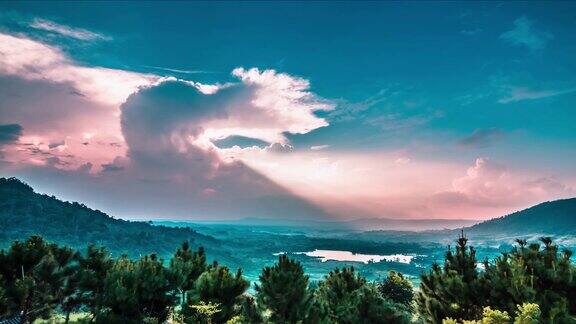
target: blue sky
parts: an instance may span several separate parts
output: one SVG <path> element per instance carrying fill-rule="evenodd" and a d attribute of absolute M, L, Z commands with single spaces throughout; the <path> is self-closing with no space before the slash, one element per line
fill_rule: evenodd
<path fill-rule="evenodd" d="M 573 195 L 576 182 L 576 77 L 576 39 L 575 2 L 214 2 L 137 3 L 133 2 L 1 2 L 0 7 L 0 32 L 57 48 L 76 66 L 111 69 L 209 84 L 235 83 L 243 76 L 230 74 L 236 68 L 271 70 L 308 81 L 307 91 L 332 109 L 311 108 L 307 129 L 285 128 L 279 141 L 289 146 L 291 155 L 262 156 L 248 151 L 253 144 L 263 150 L 274 145 L 275 139 L 260 137 L 246 139 L 249 129 L 224 140 L 212 141 L 223 150 L 236 144 L 245 149 L 235 153 L 240 161 L 279 186 L 330 213 L 335 211 L 324 206 L 340 201 L 348 207 L 335 208 L 360 215 L 402 217 L 488 217 L 543 200 Z M 365 164 L 365 169 L 375 170 L 362 182 L 355 183 L 357 192 L 323 190 L 322 186 L 338 188 L 356 177 L 347 166 Z M 6 150 L 10 166 L 3 173 L 21 175 L 42 186 L 37 169 L 17 168 L 25 163 Z M 310 181 L 321 185 L 312 192 L 305 190 L 308 184 L 294 181 L 295 172 L 276 171 L 297 169 L 299 165 L 309 165 Z M 4 114 L 1 125 L 24 125 L 22 137 L 26 137 L 25 116 Z M 131 158 L 130 153 L 119 153 L 100 165 Z M 510 191 L 530 199 L 494 197 Z M 389 161 L 412 169 L 390 172 Z M 337 172 L 319 180 L 315 175 L 333 167 Z M 362 201 L 368 210 L 359 210 L 349 201 Z M 95 203 L 105 208 L 113 203 L 107 200 Z M 16 80 L 3 80 L 17 90 Z M 130 211 L 108 208 L 118 213 L 137 214 Z M 87 199 L 90 193 L 73 198 Z M 312 167 L 322 160 L 320 170 Z M 12 73 L 11 78 L 28 78 Z M 442 200 L 446 193 L 454 200 Z M 44 185 L 47 190 L 64 191 Z M 387 185 L 371 185 L 370 180 Z M 203 213 L 211 213 L 209 203 Z M 404 174 L 397 178 L 388 173 Z"/>

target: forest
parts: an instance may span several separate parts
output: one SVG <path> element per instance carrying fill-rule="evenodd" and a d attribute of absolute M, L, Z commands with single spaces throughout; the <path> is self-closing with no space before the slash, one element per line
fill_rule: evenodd
<path fill-rule="evenodd" d="M 105 323 L 440 323 L 448 324 L 497 323 L 576 323 L 576 266 L 571 260 L 572 252 L 561 250 L 548 236 L 531 243 L 521 240 L 510 250 L 493 260 L 480 262 L 473 247 L 469 246 L 467 238 L 462 234 L 454 246 L 447 249 L 443 264 L 436 264 L 421 275 L 421 285 L 416 287 L 400 273 L 392 271 L 383 280 L 369 281 L 351 267 L 336 268 L 318 282 L 311 282 L 300 262 L 281 253 L 275 264 L 263 268 L 257 282 L 253 283 L 253 292 L 248 292 L 251 284 L 243 275 L 242 269 L 231 269 L 216 262 L 207 263 L 205 248 L 184 242 L 175 251 L 169 260 L 163 260 L 154 253 L 131 259 L 126 255 L 114 258 L 105 248 L 93 245 L 82 251 L 52 243 L 39 236 L 32 236 L 25 240 L 12 242 L 9 248 L 0 251 L 0 319 L 24 322 Z"/>

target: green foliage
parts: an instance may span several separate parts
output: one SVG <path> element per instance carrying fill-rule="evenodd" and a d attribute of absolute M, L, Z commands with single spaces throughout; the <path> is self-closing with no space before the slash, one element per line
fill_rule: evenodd
<path fill-rule="evenodd" d="M 144 257 L 137 261 L 132 261 L 125 257 L 118 259 L 109 271 L 104 282 L 104 291 L 103 304 L 97 316 L 97 321 L 102 323 L 113 322 L 139 323 L 145 320 L 161 323 L 166 320 L 174 301 L 172 290 L 167 269 L 162 265 L 162 261 L 154 255 Z"/>
<path fill-rule="evenodd" d="M 541 315 L 540 307 L 536 304 L 532 303 L 525 303 L 517 306 L 518 309 L 516 313 L 516 317 L 513 324 L 535 324 L 539 323 Z"/>
<path fill-rule="evenodd" d="M 494 310 L 489 307 L 484 307 L 483 312 L 482 320 L 463 320 L 459 321 L 452 318 L 447 318 L 442 321 L 442 324 L 498 324 L 535 324 L 539 323 L 540 317 L 540 310 L 537 304 L 526 303 L 522 305 L 517 305 L 518 310 L 517 310 L 515 319 L 514 319 L 513 323 L 507 311 Z M 557 322 L 560 323 L 570 323 L 568 322 Z"/>
<path fill-rule="evenodd" d="M 170 278 L 181 297 L 181 304 L 184 305 L 186 301 L 186 295 L 188 291 L 192 290 L 197 279 L 206 269 L 206 256 L 203 247 L 199 247 L 197 251 L 193 252 L 190 248 L 189 244 L 186 240 L 176 252 L 170 261 L 169 268 Z"/>
<path fill-rule="evenodd" d="M 489 307 L 485 307 L 483 310 L 483 317 L 481 323 L 484 324 L 504 324 L 509 323 L 511 319 L 509 315 L 506 311 L 494 310 Z"/>
<path fill-rule="evenodd" d="M 5 288 L 6 284 L 1 274 L 0 276 L 0 316 L 4 316 L 8 314 L 9 310 L 8 303 L 8 297 L 6 296 L 6 292 L 4 286 Z"/>
<path fill-rule="evenodd" d="M 293 260 L 283 254 L 279 256 L 278 263 L 271 267 L 265 267 L 260 276 L 260 284 L 255 284 L 255 289 L 257 293 L 257 301 L 262 310 L 270 313 L 269 320 L 275 323 L 294 323 L 304 320 L 307 314 L 312 301 L 312 295 L 308 288 L 308 276 L 304 275 L 304 270 L 300 262 Z"/>
<path fill-rule="evenodd" d="M 249 286 L 240 269 L 234 274 L 228 268 L 215 263 L 207 267 L 203 248 L 193 250 L 186 242 L 176 251 L 167 265 L 153 254 L 135 260 L 124 256 L 114 259 L 105 249 L 89 246 L 84 256 L 69 248 L 50 243 L 37 235 L 23 241 L 14 241 L 8 250 L 0 250 L 0 318 L 10 318 L 24 312 L 30 322 L 55 315 L 51 321 L 64 322 L 129 323 L 165 323 L 170 316 L 174 323 L 344 323 L 407 323 L 412 320 L 411 285 L 401 274 L 393 272 L 382 282 L 370 283 L 353 268 L 335 269 L 312 289 L 300 263 L 282 254 L 275 265 L 263 269 L 256 290 L 256 300 L 245 293 Z M 474 249 L 467 246 L 467 239 L 461 236 L 454 252 L 449 249 L 443 267 L 435 265 L 432 270 L 422 276 L 422 283 L 415 299 L 420 320 L 428 323 L 499 324 L 575 323 L 575 268 L 569 251 L 561 251 L 547 238 L 542 239 L 542 245 L 517 241 L 519 245 L 492 262 L 484 261 L 485 271 L 477 270 Z M 79 311 L 84 312 L 80 319 L 70 315 Z M 185 305 L 177 299 L 186 296 Z"/>
<path fill-rule="evenodd" d="M 351 268 L 336 269 L 329 274 L 324 281 L 320 283 L 315 293 L 315 297 L 320 304 L 320 310 L 326 312 L 319 317 L 327 319 L 329 322 L 342 323 L 377 323 L 381 322 L 400 323 L 405 323 L 409 322 L 408 315 L 400 305 L 390 303 L 381 297 L 375 285 L 367 282 L 365 278 L 358 274 L 352 266 Z"/>
<path fill-rule="evenodd" d="M 236 316 L 236 320 L 238 320 L 242 323 L 249 323 L 254 324 L 263 323 L 264 321 L 262 314 L 254 298 L 246 294 L 242 296 L 241 295 L 239 304 L 240 306 L 240 315 Z"/>
<path fill-rule="evenodd" d="M 98 248 L 93 245 L 89 245 L 87 249 L 86 255 L 80 258 L 80 267 L 78 275 L 78 292 L 81 303 L 87 307 L 93 318 L 97 315 L 105 303 L 106 294 L 105 293 L 105 281 L 108 274 L 115 262 L 104 248 Z"/>
<path fill-rule="evenodd" d="M 68 301 L 72 292 L 71 286 L 74 284 L 70 278 L 77 265 L 78 255 L 70 249 L 56 246 L 58 245 L 48 243 L 38 236 L 33 236 L 23 242 L 15 241 L 7 251 L 0 251 L 0 274 L 4 283 L 3 292 L 5 303 L 0 308 L 4 308 L 4 313 L 11 316 L 17 315 L 22 311 L 29 314 L 31 320 L 42 317 L 49 317 L 63 301 Z"/>
<path fill-rule="evenodd" d="M 476 320 L 482 317 L 478 307 L 489 307 L 511 314 L 515 314 L 518 306 L 527 303 L 534 303 L 525 310 L 528 320 L 533 316 L 554 323 L 574 322 L 576 311 L 576 270 L 570 259 L 572 253 L 568 251 L 559 252 L 557 247 L 550 238 L 542 238 L 543 248 L 538 244 L 529 244 L 525 241 L 518 239 L 518 246 L 491 262 L 484 261 L 485 271 L 477 271 L 473 248 L 466 248 L 466 239 L 462 236 L 458 242 L 457 250 L 455 255 L 448 251 L 444 268 L 435 265 L 430 272 L 423 275 L 420 289 L 416 296 L 419 311 L 427 322 L 438 323 L 444 318 L 450 318 Z"/>
<path fill-rule="evenodd" d="M 486 263 L 486 270 L 483 276 L 484 288 L 489 304 L 512 313 L 516 311 L 516 305 L 531 302 L 538 304 L 543 318 L 552 321 L 565 321 L 576 314 L 576 270 L 570 260 L 572 253 L 568 251 L 559 252 L 557 246 L 553 244 L 551 238 L 542 238 L 543 248 L 538 244 L 528 244 L 522 240 L 518 240 L 518 246 L 511 251 L 496 259 L 494 263 Z"/>
<path fill-rule="evenodd" d="M 241 269 L 240 268 L 234 276 L 228 268 L 215 263 L 198 277 L 193 290 L 190 293 L 188 300 L 188 305 L 195 305 L 202 301 L 206 303 L 218 304 L 220 309 L 213 317 L 215 322 L 220 323 L 228 320 L 239 313 L 237 306 L 241 295 L 246 291 L 250 283 L 243 278 Z M 186 318 L 193 318 L 197 315 L 193 308 L 188 307 L 182 310 Z"/>
<path fill-rule="evenodd" d="M 407 279 L 400 273 L 394 271 L 390 271 L 386 279 L 378 283 L 378 289 L 380 293 L 384 298 L 399 304 L 403 304 L 407 306 L 410 306 L 413 300 L 414 294 L 412 283 Z"/>
<path fill-rule="evenodd" d="M 420 313 L 426 322 L 439 323 L 446 318 L 461 318 L 476 319 L 481 317 L 483 301 L 480 286 L 474 248 L 467 246 L 467 240 L 463 235 L 458 239 L 455 253 L 449 248 L 446 254 L 444 266 L 433 265 L 430 272 L 422 275 L 420 288 L 415 299 Z"/>
<path fill-rule="evenodd" d="M 207 324 L 213 323 L 214 319 L 217 314 L 221 312 L 220 306 L 219 304 L 210 302 L 206 303 L 203 301 L 199 301 L 198 304 L 194 304 L 186 306 L 190 309 L 189 315 L 186 319 L 186 322 L 190 323 Z"/>

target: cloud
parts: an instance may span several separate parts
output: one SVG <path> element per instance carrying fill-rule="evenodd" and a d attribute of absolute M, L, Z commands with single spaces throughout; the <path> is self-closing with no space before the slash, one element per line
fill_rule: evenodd
<path fill-rule="evenodd" d="M 316 151 L 323 150 L 330 147 L 330 145 L 314 145 L 316 146 L 312 146 L 311 145 L 310 150 Z"/>
<path fill-rule="evenodd" d="M 239 136 L 271 143 L 289 144 L 285 134 L 303 134 L 328 125 L 327 121 L 315 115 L 316 111 L 334 108 L 308 91 L 308 81 L 270 70 L 260 71 L 256 69 L 245 70 L 240 68 L 233 71 L 233 75 L 237 76 L 242 82 L 223 86 L 211 93 L 203 93 L 196 84 L 174 80 L 167 81 L 158 86 L 151 87 L 130 99 L 133 105 L 138 105 L 139 101 L 157 102 L 153 105 L 145 104 L 139 109 L 124 109 L 122 119 L 124 135 L 129 142 L 133 133 L 147 134 L 146 138 L 138 142 L 132 141 L 133 145 L 143 145 L 147 142 L 165 141 L 170 142 L 191 140 L 198 146 L 216 148 L 212 143 L 232 136 Z"/>
<path fill-rule="evenodd" d="M 139 88 L 125 100 L 118 116 L 106 108 L 112 106 L 92 101 L 91 95 L 79 96 L 69 94 L 67 83 L 54 83 L 49 80 L 27 80 L 14 76 L 3 77 L 8 87 L 0 87 L 1 100 L 9 100 L 5 113 L 26 121 L 31 128 L 21 140 L 30 148 L 26 156 L 16 152 L 19 147 L 10 152 L 13 163 L 2 173 L 20 175 L 41 187 L 48 182 L 52 191 L 57 187 L 66 199 L 77 199 L 124 217 L 203 218 L 233 218 L 250 216 L 312 218 L 324 217 L 326 213 L 320 208 L 283 187 L 236 159 L 228 159 L 226 152 L 213 144 L 221 138 L 239 136 L 264 142 L 266 146 L 256 149 L 267 154 L 292 148 L 285 134 L 294 133 L 305 133 L 328 124 L 325 120 L 315 115 L 315 111 L 333 109 L 324 100 L 309 92 L 307 80 L 269 70 L 235 69 L 238 82 L 219 86 L 206 86 L 198 83 L 170 78 Z M 108 138 L 104 136 L 115 132 L 104 127 L 120 127 L 120 137 Z M 32 89 L 34 96 L 23 98 L 20 89 Z M 66 150 L 58 152 L 59 145 L 64 135 Z M 42 109 L 42 105 L 59 109 Z M 22 109 L 11 109 L 23 103 Z M 77 115 L 73 108 L 81 111 Z M 66 157 L 72 151 L 74 156 Z"/>
<path fill-rule="evenodd" d="M 202 74 L 213 73 L 215 72 L 200 70 L 188 70 L 171 68 L 154 66 L 144 66 L 148 68 L 169 72 L 172 72 L 182 74 Z"/>
<path fill-rule="evenodd" d="M 9 143 L 17 141 L 22 134 L 23 129 L 21 125 L 17 124 L 3 124 L 5 125 L 0 125 L 0 144 L 7 143 Z"/>
<path fill-rule="evenodd" d="M 85 41 L 90 41 L 103 40 L 108 41 L 112 39 L 111 37 L 107 36 L 84 29 L 79 28 L 75 28 L 57 23 L 49 20 L 39 18 L 35 18 L 30 22 L 29 26 L 32 28 L 42 30 L 59 34 L 63 36 Z"/>
<path fill-rule="evenodd" d="M 71 60 L 57 47 L 49 45 L 21 36 L 15 36 L 0 32 L 0 74 L 16 76 L 28 80 L 39 80 L 63 84 L 70 84 L 72 93 L 78 93 L 105 104 L 118 105 L 124 101 L 130 94 L 140 87 L 152 84 L 162 79 L 158 76 L 121 70 L 98 67 L 84 67 Z"/>
<path fill-rule="evenodd" d="M 567 186 L 552 177 L 539 177 L 535 179 L 528 175 L 513 171 L 505 165 L 483 157 L 478 157 L 473 165 L 467 169 L 466 175 L 453 180 L 451 190 L 443 191 L 433 195 L 437 203 L 476 206 L 489 208 L 508 207 L 521 207 L 541 201 L 572 196 L 575 192 L 573 188 Z"/>
<path fill-rule="evenodd" d="M 437 109 L 430 109 L 423 107 L 424 101 L 420 99 L 415 100 L 407 96 L 405 91 L 390 88 L 386 88 L 379 91 L 375 95 L 371 96 L 366 99 L 359 102 L 350 102 L 343 100 L 338 101 L 338 109 L 328 113 L 328 119 L 333 122 L 349 122 L 357 120 L 363 124 L 378 128 L 383 131 L 388 132 L 400 132 L 412 130 L 425 125 L 435 119 L 442 117 L 443 113 Z"/>
<path fill-rule="evenodd" d="M 106 105 L 87 97 L 74 96 L 69 93 L 70 84 L 49 82 L 42 80 L 28 80 L 12 76 L 6 76 L 0 75 L 0 115 L 2 119 L 18 124 L 23 128 L 20 140 L 4 147 L 7 159 L 12 162 L 25 164 L 42 157 L 44 153 L 50 153 L 71 164 L 57 166 L 64 168 L 75 168 L 84 163 L 90 162 L 96 166 L 112 161 L 116 156 L 125 154 L 125 148 L 111 146 L 107 143 L 123 143 L 119 120 L 119 106 Z M 92 134 L 91 138 L 86 138 L 85 134 Z M 82 145 L 86 143 L 91 145 Z"/>
<path fill-rule="evenodd" d="M 547 32 L 536 30 L 534 27 L 534 22 L 526 17 L 524 16 L 515 20 L 513 24 L 514 25 L 512 29 L 501 34 L 499 38 L 510 44 L 516 46 L 524 46 L 533 51 L 543 50 L 551 39 L 553 39 L 553 35 Z"/>
<path fill-rule="evenodd" d="M 465 147 L 472 148 L 483 148 L 492 145 L 496 141 L 502 138 L 504 134 L 500 129 L 494 128 L 488 128 L 486 129 L 478 129 L 474 130 L 472 134 L 460 140 L 459 144 Z"/>
<path fill-rule="evenodd" d="M 509 87 L 509 94 L 505 97 L 498 100 L 498 103 L 504 104 L 521 101 L 528 100 L 532 100 L 539 99 L 561 95 L 571 93 L 576 91 L 576 88 L 572 88 L 560 90 L 537 90 L 531 89 L 524 87 Z"/>

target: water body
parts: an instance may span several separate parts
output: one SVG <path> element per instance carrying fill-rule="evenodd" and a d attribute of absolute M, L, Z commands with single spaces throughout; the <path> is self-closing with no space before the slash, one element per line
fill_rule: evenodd
<path fill-rule="evenodd" d="M 292 254 L 302 254 L 310 257 L 319 258 L 321 262 L 332 261 L 342 261 L 361 262 L 366 264 L 370 262 L 375 262 L 375 263 L 383 261 L 390 262 L 397 262 L 406 264 L 410 264 L 415 255 L 394 254 L 392 255 L 377 255 L 354 253 L 349 251 L 329 250 L 317 250 L 306 252 L 296 252 Z M 283 252 L 275 253 L 275 255 L 283 254 Z"/>

